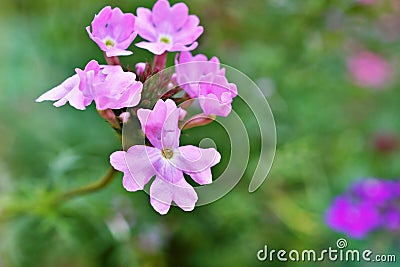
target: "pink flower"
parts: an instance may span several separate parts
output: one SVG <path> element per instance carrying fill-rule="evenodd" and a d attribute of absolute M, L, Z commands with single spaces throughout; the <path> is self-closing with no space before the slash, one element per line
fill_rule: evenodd
<path fill-rule="evenodd" d="M 343 232 L 354 238 L 362 238 L 368 234 L 371 231 L 379 227 L 381 222 L 381 218 L 379 212 L 374 206 L 367 202 L 356 203 L 350 199 L 343 196 L 338 196 L 334 201 L 332 205 L 329 209 L 326 214 L 326 221 L 329 226 L 336 231 Z"/>
<path fill-rule="evenodd" d="M 99 65 L 97 61 L 93 60 L 86 65 L 84 70 L 76 68 L 76 74 L 68 78 L 61 84 L 50 90 L 39 97 L 35 102 L 41 102 L 46 100 L 55 101 L 54 106 L 58 107 L 64 105 L 68 102 L 74 107 L 78 109 L 83 110 L 95 100 L 97 110 L 113 109 L 117 109 L 136 106 L 140 100 L 142 88 L 142 83 L 135 80 L 136 76 L 133 72 L 124 72 L 120 66 Z"/>
<path fill-rule="evenodd" d="M 385 87 L 388 83 L 393 73 L 392 66 L 384 59 L 378 55 L 367 51 L 363 51 L 349 58 L 347 64 L 349 72 L 353 79 L 356 84 L 362 87 L 375 88 L 380 88 Z"/>
<path fill-rule="evenodd" d="M 198 98 L 201 107 L 205 115 L 228 116 L 232 109 L 231 105 L 233 98 L 237 96 L 237 88 L 235 84 L 229 83 L 225 76 L 225 68 L 220 69 L 220 64 L 218 58 L 214 57 L 208 61 L 206 56 L 200 54 L 193 57 L 190 52 L 183 52 L 175 59 L 176 77 L 179 86 L 180 86 L 193 98 Z"/>
<path fill-rule="evenodd" d="M 142 145 L 136 145 L 129 148 L 127 152 L 121 151 L 114 152 L 110 157 L 110 163 L 116 169 L 124 173 L 123 181 L 123 185 L 127 191 L 133 191 L 142 190 L 152 177 L 156 176 L 150 187 L 150 202 L 154 209 L 161 214 L 167 213 L 173 200 L 180 208 L 186 211 L 192 211 L 198 198 L 194 189 L 184 178 L 183 173 L 188 174 L 196 182 L 201 185 L 212 183 L 211 167 L 217 164 L 220 160 L 220 155 L 214 148 L 204 149 L 189 145 L 179 147 L 180 130 L 178 127 L 179 118 L 181 118 L 186 114 L 181 108 L 177 108 L 175 104 L 171 99 L 165 101 L 159 100 L 156 104 L 153 110 L 143 109 L 139 109 L 137 113 L 143 131 L 150 142 L 154 147 Z"/>
<path fill-rule="evenodd" d="M 177 3 L 171 7 L 167 0 L 158 0 L 155 4 L 152 10 L 144 8 L 138 8 L 135 29 L 142 38 L 148 41 L 137 43 L 136 46 L 146 49 L 153 53 L 153 54 L 160 55 L 167 51 L 173 52 L 180 51 L 190 51 L 196 48 L 198 44 L 196 41 L 199 36 L 203 33 L 203 27 L 199 26 L 199 18 L 194 15 L 188 15 L 188 7 L 183 3 Z"/>
<path fill-rule="evenodd" d="M 135 24 L 135 16 L 130 13 L 124 13 L 118 8 L 111 9 L 111 6 L 107 6 L 102 9 L 98 15 L 96 15 L 91 24 L 92 28 L 92 32 L 90 32 L 90 26 L 85 27 L 92 40 L 97 43 L 101 50 L 105 52 L 107 57 L 129 55 L 133 53 L 126 50 L 137 36 L 137 34 L 134 30 Z"/>

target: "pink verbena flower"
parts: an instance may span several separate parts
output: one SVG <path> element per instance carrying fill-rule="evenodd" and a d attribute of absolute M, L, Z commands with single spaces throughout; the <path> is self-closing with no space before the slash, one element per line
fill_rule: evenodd
<path fill-rule="evenodd" d="M 385 59 L 378 55 L 367 51 L 363 51 L 356 54 L 348 59 L 347 64 L 348 69 L 350 74 L 352 78 L 356 84 L 362 87 L 373 88 L 380 88 L 385 87 L 388 83 L 393 73 L 392 67 Z"/>
<path fill-rule="evenodd" d="M 77 68 L 75 70 L 77 74 L 67 78 L 64 82 L 40 96 L 35 102 L 41 102 L 46 100 L 55 101 L 54 106 L 58 107 L 64 105 L 68 102 L 77 109 L 84 110 L 86 106 L 90 105 L 92 101 L 95 101 L 97 110 L 113 109 L 117 109 L 136 106 L 140 101 L 143 84 L 135 80 L 136 76 L 133 72 L 124 72 L 120 66 L 99 65 L 97 61 L 93 60 L 86 65 L 84 70 Z"/>
<path fill-rule="evenodd" d="M 194 56 L 189 52 L 182 52 L 175 60 L 176 75 L 177 83 L 193 98 L 198 98 L 201 107 L 205 115 L 228 116 L 232 109 L 231 105 L 233 98 L 237 96 L 237 88 L 235 84 L 229 83 L 225 76 L 225 69 L 220 67 L 220 62 L 215 56 L 208 61 L 206 56 L 201 54 Z"/>
<path fill-rule="evenodd" d="M 153 53 L 153 54 L 160 55 L 167 51 L 173 52 L 180 51 L 190 51 L 196 48 L 198 44 L 196 41 L 199 36 L 203 33 L 203 27 L 199 26 L 199 18 L 194 15 L 188 15 L 188 7 L 183 3 L 177 3 L 171 7 L 167 0 L 158 0 L 151 10 L 144 8 L 138 8 L 135 29 L 142 38 L 148 41 L 137 43 L 136 46 L 146 49 Z"/>
<path fill-rule="evenodd" d="M 99 46 L 101 50 L 105 52 L 107 57 L 130 55 L 132 52 L 126 50 L 137 36 L 137 34 L 134 30 L 135 24 L 135 16 L 130 13 L 124 13 L 118 8 L 111 9 L 111 6 L 106 6 L 96 15 L 91 24 L 92 28 L 92 33 L 90 30 L 90 26 L 85 27 L 90 37 Z"/>
<path fill-rule="evenodd" d="M 326 217 L 327 224 L 333 229 L 340 232 L 343 232 L 354 238 L 362 238 L 370 232 L 380 226 L 381 220 L 380 214 L 376 208 L 368 202 L 355 202 L 348 198 L 344 196 L 340 196 L 335 199 L 332 205 L 327 212 Z"/>
<path fill-rule="evenodd" d="M 192 211 L 198 198 L 196 193 L 192 186 L 186 182 L 183 174 L 186 173 L 196 182 L 201 185 L 212 183 L 211 167 L 217 164 L 220 160 L 220 154 L 214 148 L 204 149 L 189 145 L 179 147 L 180 130 L 178 126 L 179 117 L 180 119 L 186 114 L 181 108 L 177 108 L 175 104 L 171 99 L 165 101 L 159 100 L 156 104 L 153 110 L 143 109 L 139 109 L 137 113 L 143 131 L 150 142 L 154 147 L 142 145 L 136 145 L 129 148 L 127 152 L 123 151 L 114 152 L 110 157 L 110 163 L 116 169 L 124 173 L 123 181 L 123 185 L 127 191 L 133 191 L 142 190 L 152 177 L 156 176 L 150 187 L 150 202 L 154 209 L 161 214 L 167 213 L 173 200 L 180 208 L 186 211 Z"/>

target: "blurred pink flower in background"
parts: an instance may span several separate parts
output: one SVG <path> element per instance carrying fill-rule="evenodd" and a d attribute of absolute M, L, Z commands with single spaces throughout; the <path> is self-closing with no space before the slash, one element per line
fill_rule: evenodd
<path fill-rule="evenodd" d="M 389 82 L 393 73 L 393 68 L 385 59 L 378 55 L 368 51 L 361 51 L 354 55 L 349 58 L 347 62 L 347 67 L 350 74 L 355 84 L 362 87 L 372 88 L 379 89 L 385 87 Z"/>

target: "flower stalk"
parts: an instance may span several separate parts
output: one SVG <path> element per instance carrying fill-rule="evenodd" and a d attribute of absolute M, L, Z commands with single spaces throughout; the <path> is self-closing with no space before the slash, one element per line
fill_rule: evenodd
<path fill-rule="evenodd" d="M 160 55 L 155 55 L 154 57 L 153 66 L 153 70 L 156 72 L 160 71 L 166 67 L 167 57 L 167 53 L 166 51 Z"/>
<path fill-rule="evenodd" d="M 58 203 L 64 202 L 72 198 L 87 194 L 93 193 L 98 191 L 104 188 L 110 184 L 113 180 L 114 177 L 117 172 L 114 168 L 110 167 L 106 174 L 99 180 L 95 182 L 90 184 L 73 190 L 65 193 L 56 198 L 56 200 L 54 204 L 60 204 Z"/>

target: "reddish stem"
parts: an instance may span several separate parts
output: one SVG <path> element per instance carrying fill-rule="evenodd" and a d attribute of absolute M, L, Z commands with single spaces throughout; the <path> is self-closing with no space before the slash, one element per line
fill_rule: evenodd
<path fill-rule="evenodd" d="M 109 57 L 107 56 L 105 52 L 104 51 L 104 56 L 108 65 L 121 65 L 119 58 L 117 56 Z"/>
<path fill-rule="evenodd" d="M 166 66 L 167 56 L 167 52 L 162 53 L 164 54 L 159 55 L 155 55 L 153 63 L 153 70 L 157 72 L 165 68 Z"/>

